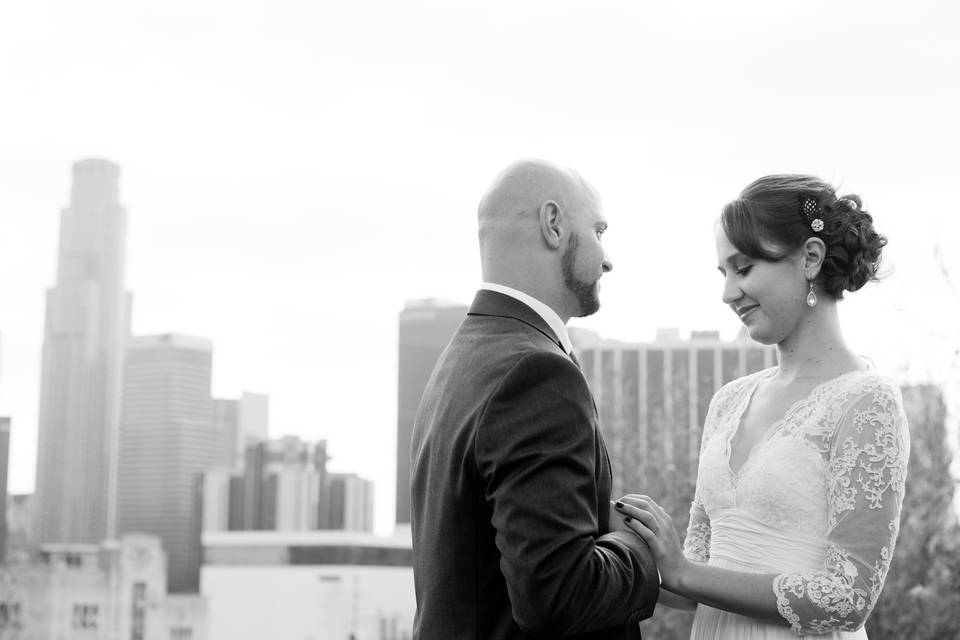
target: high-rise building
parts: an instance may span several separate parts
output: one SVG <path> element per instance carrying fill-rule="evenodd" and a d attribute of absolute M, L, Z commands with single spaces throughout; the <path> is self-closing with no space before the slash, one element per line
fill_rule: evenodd
<path fill-rule="evenodd" d="M 219 461 L 221 436 L 214 420 L 211 387 L 212 345 L 208 340 L 175 334 L 132 337 L 127 355 L 122 424 L 120 435 L 118 510 L 118 529 L 120 533 L 150 533 L 161 538 L 169 559 L 169 587 L 172 592 L 197 591 L 201 558 L 198 489 L 201 475 Z"/>
<path fill-rule="evenodd" d="M 655 468 L 660 476 L 673 475 L 690 486 L 695 482 L 701 432 L 712 395 L 724 384 L 736 378 L 776 364 L 776 348 L 758 344 L 742 333 L 734 341 L 722 341 L 716 331 L 694 332 L 688 340 L 682 340 L 678 330 L 659 330 L 654 342 L 632 344 L 599 339 L 587 332 L 573 330 L 571 334 L 584 374 L 596 400 L 600 425 L 610 452 L 615 478 L 615 491 L 636 490 L 645 484 L 639 472 Z"/>
<path fill-rule="evenodd" d="M 345 474 L 335 473 L 330 475 L 329 486 L 329 499 L 331 518 L 330 529 L 366 532 L 371 533 L 373 529 L 373 498 L 374 486 L 372 482 L 353 474 Z"/>
<path fill-rule="evenodd" d="M 117 433 L 120 418 L 124 351 L 129 332 L 131 297 L 124 289 L 126 211 L 118 201 L 119 166 L 106 160 L 90 159 L 74 163 L 70 204 L 62 211 L 61 218 L 56 284 L 47 291 L 40 394 L 38 448 L 36 471 L 37 533 L 41 542 L 97 543 L 115 532 L 116 457 Z"/>
<path fill-rule="evenodd" d="M 398 354 L 397 468 L 396 475 L 396 524 L 409 526 L 410 520 L 410 453 L 412 430 L 421 398 L 427 382 L 440 355 L 465 317 L 468 310 L 467 306 L 431 299 L 409 301 L 399 315 Z"/>
<path fill-rule="evenodd" d="M 9 417 L 0 417 L 0 498 L 2 498 L 2 505 L 6 506 L 8 500 L 7 495 L 9 460 L 10 429 L 11 421 Z M 0 563 L 6 562 L 7 557 L 8 527 L 6 509 L 6 507 L 0 510 Z"/>
<path fill-rule="evenodd" d="M 252 442 L 261 442 L 268 439 L 269 415 L 269 395 L 244 391 L 239 399 L 214 399 L 214 409 L 217 422 L 223 435 L 222 456 L 222 464 L 231 467 L 242 466 L 247 445 Z"/>
<path fill-rule="evenodd" d="M 238 470 L 221 467 L 208 471 L 203 477 L 203 532 L 230 531 L 269 531 L 349 530 L 373 532 L 373 483 L 354 474 L 327 474 L 326 441 L 308 444 L 293 435 L 276 440 L 248 444 L 243 468 Z"/>

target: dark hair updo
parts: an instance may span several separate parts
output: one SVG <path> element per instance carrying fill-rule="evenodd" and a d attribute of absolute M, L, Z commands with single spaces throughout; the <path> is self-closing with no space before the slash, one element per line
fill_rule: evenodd
<path fill-rule="evenodd" d="M 826 294 L 841 299 L 844 291 L 856 291 L 869 281 L 876 280 L 882 249 L 888 241 L 874 229 L 872 216 L 861 207 L 861 199 L 856 195 L 837 196 L 834 187 L 814 176 L 787 174 L 765 176 L 748 185 L 736 199 L 724 206 L 721 216 L 722 227 L 732 244 L 746 256 L 769 261 L 778 261 L 800 248 L 809 237 L 819 237 L 826 246 L 826 256 L 818 278 Z M 809 217 L 803 211 L 806 200 L 814 201 L 816 213 Z M 814 218 L 822 219 L 822 230 L 811 223 Z"/>

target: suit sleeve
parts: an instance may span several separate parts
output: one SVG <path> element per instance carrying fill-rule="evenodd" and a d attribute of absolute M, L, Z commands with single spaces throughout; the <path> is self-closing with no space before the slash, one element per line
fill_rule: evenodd
<path fill-rule="evenodd" d="M 527 632 L 555 637 L 616 626 L 635 620 L 638 609 L 652 608 L 658 596 L 659 582 L 651 554 L 640 538 L 621 531 L 600 535 L 597 510 L 598 492 L 596 473 L 598 445 L 595 410 L 589 390 L 578 368 L 561 354 L 539 353 L 523 357 L 507 374 L 489 400 L 478 425 L 475 454 L 496 533 L 496 543 L 501 554 L 500 568 L 505 577 L 515 620 Z"/>

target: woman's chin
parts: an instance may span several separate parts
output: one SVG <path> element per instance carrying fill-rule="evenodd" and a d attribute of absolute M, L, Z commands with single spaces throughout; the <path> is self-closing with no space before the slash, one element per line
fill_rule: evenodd
<path fill-rule="evenodd" d="M 747 333 L 752 340 L 764 345 L 772 345 L 778 342 L 769 332 L 766 332 L 756 325 L 747 326 Z"/>

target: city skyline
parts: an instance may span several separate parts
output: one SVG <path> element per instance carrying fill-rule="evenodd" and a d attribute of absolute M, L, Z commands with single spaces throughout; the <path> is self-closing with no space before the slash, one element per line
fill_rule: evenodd
<path fill-rule="evenodd" d="M 0 349 L 0 414 L 12 417 L 10 492 L 32 491 L 36 452 L 44 289 L 54 284 L 57 214 L 67 199 L 70 163 L 86 157 L 105 157 L 123 166 L 122 202 L 130 211 L 126 289 L 137 293 L 133 333 L 186 333 L 215 341 L 213 395 L 234 398 L 246 390 L 270 395 L 272 437 L 289 434 L 331 442 L 331 470 L 352 470 L 376 482 L 377 531 L 389 531 L 395 515 L 397 315 L 409 299 L 440 297 L 467 304 L 480 282 L 475 225 L 476 202 L 496 172 L 517 157 L 539 156 L 572 165 L 599 188 L 611 227 L 605 238 L 615 269 L 603 279 L 602 311 L 575 324 L 624 341 L 648 341 L 660 325 L 735 335 L 739 322 L 720 302 L 712 226 L 720 207 L 755 176 L 778 171 L 814 172 L 861 196 L 890 244 L 884 253 L 889 277 L 844 301 L 841 318 L 850 344 L 898 380 L 946 382 L 956 367 L 958 300 L 940 274 L 941 260 L 957 278 L 960 220 L 951 215 L 957 161 L 960 45 L 951 36 L 959 8 L 927 2 L 907 12 L 893 5 L 812 3 L 775 11 L 762 2 L 669 8 L 614 1 L 597 6 L 488 3 L 481 9 L 367 2 L 341 6 L 175 3 L 148 8 L 98 2 L 7 7 L 0 29 L 1 77 L 18 99 L 5 106 L 0 157 Z"/>

